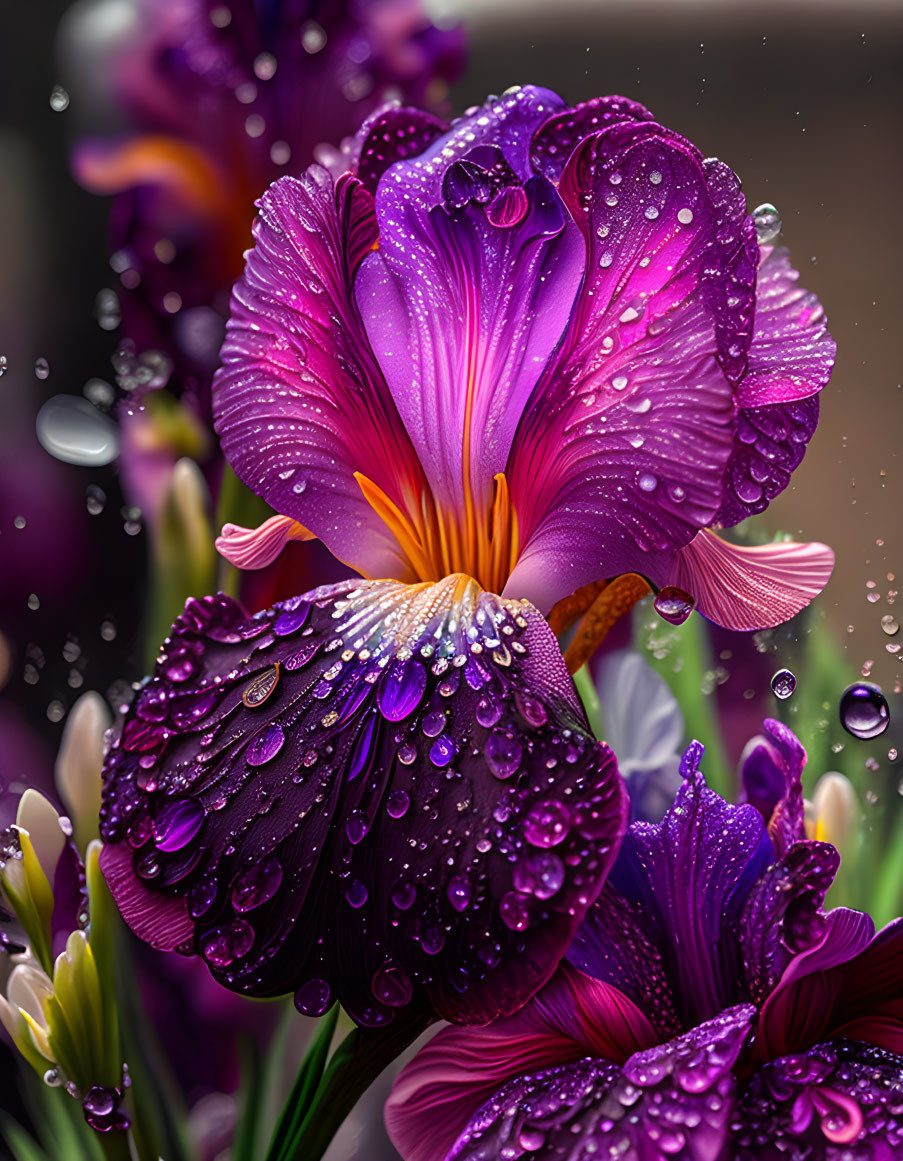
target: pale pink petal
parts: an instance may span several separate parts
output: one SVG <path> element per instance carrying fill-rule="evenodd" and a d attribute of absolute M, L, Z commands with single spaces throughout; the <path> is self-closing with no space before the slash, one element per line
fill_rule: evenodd
<path fill-rule="evenodd" d="M 297 521 L 288 516 L 274 515 L 256 528 L 247 528 L 230 523 L 225 524 L 215 543 L 217 551 L 228 561 L 238 568 L 255 570 L 264 568 L 276 560 L 287 542 L 291 540 L 300 541 L 315 539 L 314 535 Z"/>
<path fill-rule="evenodd" d="M 684 548 L 677 552 L 665 583 L 682 589 L 694 596 L 697 610 L 720 626 L 735 630 L 757 630 L 782 624 L 811 602 L 825 587 L 833 571 L 834 551 L 824 544 L 789 542 L 747 547 L 730 544 L 704 529 Z"/>

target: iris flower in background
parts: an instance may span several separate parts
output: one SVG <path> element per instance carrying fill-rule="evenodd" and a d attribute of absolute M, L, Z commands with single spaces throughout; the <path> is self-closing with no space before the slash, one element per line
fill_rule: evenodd
<path fill-rule="evenodd" d="M 601 98 L 570 110 L 553 92 L 523 87 L 470 111 L 450 128 L 429 113 L 389 106 L 365 123 L 339 178 L 320 166 L 274 184 L 261 199 L 253 249 L 237 286 L 213 397 L 217 431 L 236 474 L 278 512 L 257 529 L 224 528 L 219 550 L 245 568 L 269 564 L 288 540 L 316 537 L 366 578 L 316 590 L 251 617 L 224 595 L 188 601 L 108 755 L 102 822 L 105 873 L 126 921 L 155 946 L 200 953 L 223 984 L 260 995 L 294 990 L 300 1010 L 317 1015 L 336 997 L 361 1024 L 383 1024 L 424 989 L 441 1016 L 479 1022 L 514 1010 L 549 977 L 604 880 L 623 828 L 623 796 L 611 750 L 593 740 L 545 613 L 588 606 L 590 644 L 651 585 L 670 589 L 720 623 L 749 629 L 786 620 L 822 589 L 834 559 L 825 545 L 785 544 L 736 549 L 709 530 L 761 510 L 786 484 L 815 426 L 818 392 L 834 355 L 816 300 L 799 289 L 786 252 L 760 247 L 735 176 L 625 98 Z"/>
<path fill-rule="evenodd" d="M 557 975 L 520 1013 L 482 1029 L 448 1029 L 440 1032 L 401 1074 L 387 1108 L 387 1125 L 405 1161 L 508 1161 L 593 1156 L 765 1159 L 795 1157 L 891 1160 L 903 1144 L 903 930 L 899 920 L 876 935 L 868 915 L 844 909 L 824 913 L 821 903 L 839 862 L 833 846 L 805 838 L 800 777 L 806 754 L 792 732 L 775 722 L 765 722 L 766 742 L 775 761 L 769 781 L 776 793 L 766 802 L 761 778 L 756 805 L 731 806 L 707 788 L 699 767 L 703 747 L 694 742 L 683 759 L 683 786 L 661 823 L 632 823 L 606 887 L 592 909 Z"/>
<path fill-rule="evenodd" d="M 114 196 L 110 228 L 113 267 L 121 279 L 122 334 L 141 352 L 157 348 L 175 363 L 178 389 L 196 393 L 209 406 L 209 378 L 215 366 L 232 283 L 241 271 L 243 252 L 249 243 L 254 200 L 275 177 L 299 172 L 313 160 L 317 147 L 337 146 L 371 111 L 391 96 L 439 107 L 463 65 L 463 34 L 458 30 L 441 31 L 431 24 L 419 0 L 133 0 L 124 6 L 107 2 L 77 6 L 67 19 L 60 45 L 74 75 L 70 86 L 119 109 L 124 127 L 79 141 L 72 158 L 78 181 L 95 192 Z M 96 45 L 108 28 L 104 60 L 85 71 L 85 49 Z"/>

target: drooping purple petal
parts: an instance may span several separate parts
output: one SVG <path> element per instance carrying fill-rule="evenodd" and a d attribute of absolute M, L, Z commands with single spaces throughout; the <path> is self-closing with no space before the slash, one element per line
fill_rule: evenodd
<path fill-rule="evenodd" d="M 678 587 L 694 597 L 696 610 L 723 628 L 746 631 L 772 627 L 785 622 L 802 610 L 823 590 L 833 571 L 834 551 L 822 543 L 783 542 L 751 547 L 731 544 L 704 528 L 691 542 L 672 556 L 655 563 L 652 575 L 658 584 Z"/>
<path fill-rule="evenodd" d="M 683 1026 L 705 1020 L 738 999 L 743 999 L 743 961 L 734 933 L 751 890 L 775 857 L 762 818 L 752 806 L 732 806 L 707 787 L 698 766 L 703 747 L 694 742 L 684 757 L 682 770 L 686 781 L 660 824 L 634 823 L 628 830 L 607 886 L 575 939 L 567 959 L 589 975 L 615 985 L 647 1011 L 657 1012 L 660 1028 L 668 1016 L 667 1003 Z M 629 928 L 624 914 L 632 918 L 633 945 L 624 937 Z M 652 955 L 642 954 L 639 938 L 657 951 Z"/>
<path fill-rule="evenodd" d="M 727 312 L 726 291 L 732 284 L 734 253 L 722 254 L 721 230 L 738 225 L 721 221 L 698 153 L 686 142 L 653 124 L 616 125 L 585 140 L 571 157 L 558 190 L 585 236 L 587 274 L 564 346 L 522 422 L 512 451 L 508 476 L 524 547 L 506 591 L 525 595 L 545 609 L 581 585 L 629 571 L 647 572 L 657 551 L 679 548 L 711 521 L 720 502 L 721 479 L 733 442 L 734 407 L 731 386 L 721 367 L 719 322 Z"/>
<path fill-rule="evenodd" d="M 346 582 L 307 594 L 250 618 L 224 595 L 189 601 L 161 652 L 154 675 L 140 691 L 107 758 L 102 826 L 113 893 L 128 923 L 136 920 L 154 942 L 202 954 L 218 981 L 236 990 L 263 996 L 295 991 L 299 1008 L 317 1014 L 335 997 L 363 1024 L 383 1023 L 424 989 L 445 1017 L 479 1022 L 517 1008 L 549 977 L 603 881 L 622 830 L 625 805 L 613 754 L 590 735 L 553 635 L 530 606 L 493 597 L 465 578 L 451 577 L 437 585 L 408 587 L 394 582 Z"/>
<path fill-rule="evenodd" d="M 398 503 L 421 494 L 422 472 L 369 347 L 351 292 L 351 279 L 363 253 L 377 242 L 371 197 L 355 179 L 342 178 L 336 186 L 325 171 L 313 166 L 301 179 L 282 178 L 259 200 L 260 214 L 254 228 L 256 247 L 249 253 L 246 268 L 233 293 L 232 314 L 214 386 L 214 412 L 223 450 L 239 477 L 281 514 L 293 518 L 320 537 L 335 555 L 370 575 L 407 578 L 409 568 L 395 539 L 365 499 L 353 474 L 360 471 Z"/>
<path fill-rule="evenodd" d="M 602 1060 L 588 1059 L 521 1077 L 505 1086 L 474 1116 L 449 1155 L 447 1161 L 484 1161 L 499 1158 L 514 1161 L 526 1157 L 541 1161 L 563 1161 L 597 1155 L 656 1161 L 716 1161 L 724 1155 L 734 1111 L 735 1087 L 732 1069 L 749 1033 L 755 1010 L 747 1004 L 730 1009 L 668 1043 L 634 1054 L 622 1068 Z"/>
<path fill-rule="evenodd" d="M 817 1045 L 801 1055 L 784 1057 L 764 1065 L 738 1093 L 736 1120 L 731 1156 L 737 1161 L 784 1161 L 788 1158 L 806 1158 L 812 1161 L 894 1161 L 903 1154 L 903 1056 L 861 1042 L 843 1041 Z"/>
<path fill-rule="evenodd" d="M 563 963 L 547 985 L 520 1011 L 480 1028 L 444 1028 L 400 1073 L 385 1109 L 386 1126 L 396 1147 L 406 1161 L 432 1161 L 445 1157 L 476 1111 L 502 1087 L 522 1074 L 580 1059 L 588 1053 L 621 1064 L 636 1051 L 654 1045 L 657 1037 L 639 1009 L 615 989 L 588 977 Z"/>
<path fill-rule="evenodd" d="M 376 195 L 380 247 L 366 258 L 357 277 L 356 296 L 372 345 L 439 504 L 456 512 L 460 521 L 473 520 L 472 505 L 481 513 L 491 495 L 493 477 L 504 470 L 520 414 L 566 327 L 583 271 L 583 242 L 548 180 L 530 175 L 525 158 L 533 128 L 561 103 L 545 90 L 517 89 L 465 117 L 420 156 L 396 163 L 379 184 Z"/>
<path fill-rule="evenodd" d="M 824 311 L 815 296 L 797 285 L 798 273 L 791 265 L 788 250 L 764 245 L 757 278 L 755 327 L 746 372 L 738 387 L 737 400 L 740 409 L 735 447 L 726 474 L 727 487 L 717 522 L 729 527 L 763 510 L 787 485 L 793 472 L 802 460 L 818 421 L 819 407 L 817 394 L 829 380 L 837 347 L 826 329 Z"/>

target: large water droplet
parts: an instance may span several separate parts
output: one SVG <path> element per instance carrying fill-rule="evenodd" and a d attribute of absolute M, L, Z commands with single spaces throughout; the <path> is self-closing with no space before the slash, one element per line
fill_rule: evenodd
<path fill-rule="evenodd" d="M 499 913 L 506 926 L 513 930 L 522 931 L 526 929 L 530 920 L 530 911 L 528 897 L 517 891 L 510 891 L 501 897 L 499 904 Z"/>
<path fill-rule="evenodd" d="M 253 679 L 245 689 L 242 695 L 242 701 L 247 708 L 257 708 L 264 704 L 274 692 L 279 682 L 280 667 L 278 662 Z"/>
<path fill-rule="evenodd" d="M 839 713 L 841 723 L 848 732 L 860 739 L 869 739 L 880 735 L 885 731 L 889 723 L 889 710 L 887 700 L 879 687 L 865 682 L 850 685 L 844 692 L 840 700 Z"/>
<path fill-rule="evenodd" d="M 404 790 L 400 789 L 390 793 L 386 801 L 386 812 L 393 818 L 401 818 L 408 810 L 410 803 L 410 795 Z"/>
<path fill-rule="evenodd" d="M 393 1007 L 402 1007 L 410 1001 L 413 989 L 410 979 L 402 969 L 393 961 L 389 960 L 374 974 L 371 985 L 371 989 L 375 997 L 383 1003 Z"/>
<path fill-rule="evenodd" d="M 309 980 L 298 989 L 294 996 L 295 1007 L 301 1014 L 313 1017 L 322 1015 L 330 1005 L 331 997 L 331 990 L 328 983 L 324 979 L 314 978 Z"/>
<path fill-rule="evenodd" d="M 365 885 L 359 879 L 353 879 L 348 886 L 345 893 L 346 901 L 354 908 L 360 908 L 366 903 L 369 896 L 369 893 Z"/>
<path fill-rule="evenodd" d="M 756 230 L 758 242 L 762 244 L 770 243 L 780 234 L 782 227 L 782 222 L 780 214 L 776 207 L 769 203 L 763 203 L 753 210 L 753 219 Z"/>
<path fill-rule="evenodd" d="M 46 401 L 37 414 L 36 423 L 37 438 L 47 452 L 63 462 L 84 466 L 103 466 L 115 460 L 119 453 L 119 434 L 117 426 L 86 399 L 77 396 L 57 395 Z"/>
<path fill-rule="evenodd" d="M 360 843 L 366 835 L 370 828 L 370 824 L 369 820 L 364 812 L 359 810 L 354 810 L 349 816 L 346 821 L 345 826 L 346 835 L 350 843 L 356 845 Z"/>
<path fill-rule="evenodd" d="M 411 713 L 419 704 L 423 697 L 427 682 L 426 669 L 416 660 L 412 658 L 405 661 L 396 661 L 389 667 L 384 675 L 377 693 L 377 702 L 380 712 L 388 721 L 400 721 Z"/>
<path fill-rule="evenodd" d="M 528 842 L 537 847 L 548 848 L 559 844 L 566 838 L 570 828 L 570 818 L 567 809 L 556 800 L 535 804 L 526 815 L 523 822 L 523 831 Z"/>
<path fill-rule="evenodd" d="M 277 893 L 283 877 L 283 869 L 275 855 L 271 855 L 249 867 L 236 878 L 232 890 L 232 904 L 239 913 L 249 911 L 268 901 Z"/>
<path fill-rule="evenodd" d="M 654 610 L 665 620 L 674 625 L 679 625 L 685 622 L 694 608 L 695 601 L 691 595 L 678 587 L 669 585 L 660 589 L 653 601 Z"/>
<path fill-rule="evenodd" d="M 561 859 L 550 850 L 532 855 L 515 865 L 513 875 L 514 884 L 518 891 L 534 894 L 539 899 L 549 899 L 561 889 L 565 880 L 565 867 Z"/>
<path fill-rule="evenodd" d="M 882 616 L 880 623 L 883 631 L 887 636 L 895 636 L 899 631 L 900 625 L 892 615 L 889 614 Z"/>
<path fill-rule="evenodd" d="M 200 943 L 201 952 L 208 963 L 217 968 L 224 968 L 235 960 L 247 954 L 253 944 L 254 932 L 250 924 L 243 920 L 239 920 L 228 927 L 214 929 L 203 936 Z"/>
<path fill-rule="evenodd" d="M 496 698 L 489 692 L 485 692 L 481 697 L 477 705 L 476 714 L 477 721 L 484 727 L 489 728 L 497 723 L 501 716 L 502 710 Z"/>
<path fill-rule="evenodd" d="M 440 735 L 436 740 L 430 750 L 429 756 L 432 763 L 439 768 L 443 768 L 449 765 L 454 759 L 457 752 L 457 748 L 455 742 L 446 735 Z"/>
<path fill-rule="evenodd" d="M 201 803 L 195 799 L 187 799 L 169 804 L 163 808 L 154 823 L 157 847 L 164 852 L 176 851 L 187 845 L 199 832 L 205 817 L 205 812 Z"/>
<path fill-rule="evenodd" d="M 279 725 L 271 725 L 255 738 L 246 751 L 246 760 L 249 765 L 256 766 L 264 765 L 276 757 L 285 743 L 285 733 Z"/>
<path fill-rule="evenodd" d="M 494 731 L 487 740 L 485 748 L 485 755 L 487 764 L 494 775 L 501 779 L 509 778 L 518 770 L 522 757 L 522 747 L 517 738 L 509 732 Z"/>
<path fill-rule="evenodd" d="M 771 680 L 771 687 L 772 691 L 777 698 L 784 700 L 790 697 L 793 693 L 796 687 L 796 676 L 788 669 L 784 668 L 776 671 Z"/>
<path fill-rule="evenodd" d="M 446 889 L 447 896 L 453 908 L 459 912 L 465 911 L 470 904 L 472 895 L 471 886 L 468 880 L 462 876 L 455 876 L 449 882 Z"/>

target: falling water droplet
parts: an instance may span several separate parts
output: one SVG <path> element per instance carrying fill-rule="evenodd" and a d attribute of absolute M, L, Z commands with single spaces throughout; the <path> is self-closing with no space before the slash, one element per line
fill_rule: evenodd
<path fill-rule="evenodd" d="M 886 730 L 889 722 L 889 710 L 887 700 L 879 687 L 865 682 L 860 682 L 847 687 L 840 700 L 839 713 L 841 723 L 848 732 L 859 739 L 868 739 L 878 736 Z"/>
<path fill-rule="evenodd" d="M 103 466 L 115 460 L 119 453 L 119 435 L 117 426 L 86 399 L 77 396 L 57 395 L 45 402 L 36 417 L 36 432 L 39 442 L 47 452 L 63 462 L 84 466 Z"/>
<path fill-rule="evenodd" d="M 675 586 L 668 585 L 659 590 L 654 599 L 653 606 L 656 612 L 666 621 L 674 625 L 679 625 L 685 622 L 694 608 L 694 598 L 683 590 Z"/>
<path fill-rule="evenodd" d="M 771 680 L 771 685 L 772 691 L 777 698 L 785 700 L 792 695 L 796 687 L 796 676 L 789 670 L 785 668 L 777 671 L 773 676 Z"/>
<path fill-rule="evenodd" d="M 91 484 L 86 487 L 86 507 L 89 514 L 93 516 L 99 515 L 103 510 L 107 499 L 106 494 L 98 485 Z"/>
<path fill-rule="evenodd" d="M 55 112 L 63 112 L 69 107 L 70 99 L 68 92 L 60 85 L 56 85 L 52 88 L 49 100 L 51 109 Z"/>
<path fill-rule="evenodd" d="M 899 631 L 900 625 L 892 615 L 888 614 L 881 617 L 881 627 L 884 633 L 889 636 L 895 636 Z"/>
<path fill-rule="evenodd" d="M 40 380 L 45 380 L 49 377 L 50 371 L 49 361 L 43 357 L 38 357 L 35 362 L 34 369 L 35 376 Z"/>
<path fill-rule="evenodd" d="M 780 233 L 782 228 L 782 222 L 780 214 L 776 207 L 769 203 L 764 203 L 753 210 L 753 219 L 757 234 L 759 244 L 771 243 Z"/>

